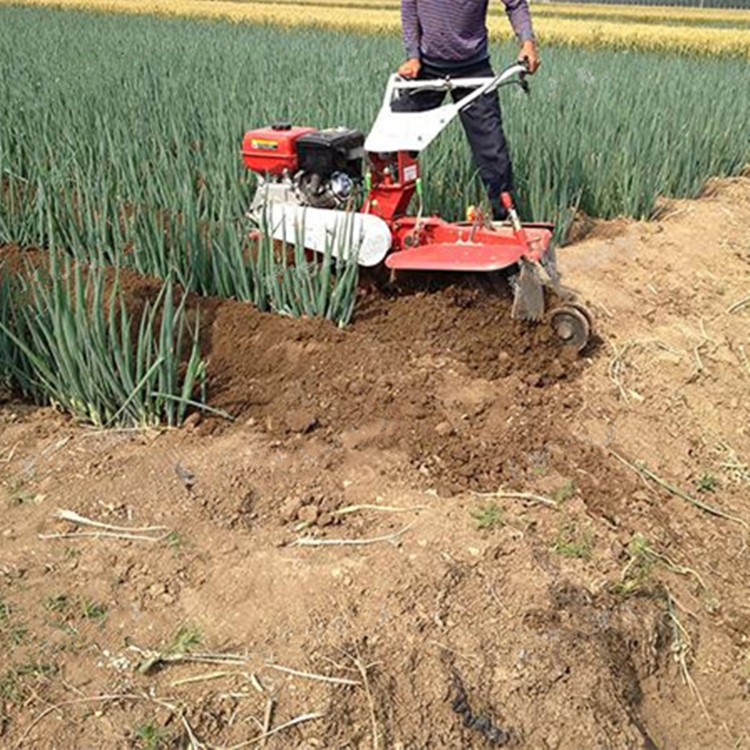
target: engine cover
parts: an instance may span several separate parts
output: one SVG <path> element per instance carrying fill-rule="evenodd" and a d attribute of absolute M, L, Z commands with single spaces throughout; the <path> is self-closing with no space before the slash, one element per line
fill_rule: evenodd
<path fill-rule="evenodd" d="M 344 128 L 336 128 L 306 133 L 297 139 L 296 144 L 299 170 L 309 174 L 318 175 L 321 180 L 328 180 L 336 173 L 343 173 L 355 180 L 361 179 L 364 154 L 364 135 L 361 131 Z"/>
<path fill-rule="evenodd" d="M 298 170 L 298 156 L 296 144 L 302 137 L 316 132 L 314 128 L 308 127 L 293 127 L 286 125 L 274 125 L 274 126 L 256 129 L 247 132 L 244 137 L 242 147 L 242 154 L 244 163 L 247 168 L 261 175 L 282 176 L 286 169 L 291 175 Z"/>

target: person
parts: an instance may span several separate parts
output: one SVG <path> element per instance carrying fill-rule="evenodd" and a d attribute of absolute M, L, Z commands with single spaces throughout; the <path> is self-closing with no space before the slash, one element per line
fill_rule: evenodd
<path fill-rule="evenodd" d="M 402 0 L 401 7 L 403 37 L 407 58 L 397 71 L 402 78 L 415 79 L 494 77 L 490 62 L 486 21 L 489 0 Z M 507 213 L 500 200 L 501 193 L 513 193 L 512 165 L 503 128 L 498 92 L 483 95 L 459 115 L 467 135 L 474 159 L 487 192 L 494 218 L 505 221 Z M 527 0 L 503 0 L 512 27 L 521 45 L 519 60 L 524 60 L 533 75 L 541 65 Z M 393 107 L 400 111 L 420 111 L 439 107 L 444 97 L 444 91 L 416 91 L 403 94 Z M 469 90 L 460 88 L 452 91 L 454 102 L 468 94 Z"/>

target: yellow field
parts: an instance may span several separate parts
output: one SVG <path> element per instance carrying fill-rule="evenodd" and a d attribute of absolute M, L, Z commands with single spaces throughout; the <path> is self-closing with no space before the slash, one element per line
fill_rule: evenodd
<path fill-rule="evenodd" d="M 750 10 L 686 8 L 667 6 L 607 5 L 596 4 L 532 2 L 531 6 L 534 17 L 552 17 L 590 19 L 637 21 L 648 22 L 713 26 L 720 25 L 750 26 Z M 289 4 L 311 6 L 328 6 L 370 9 L 391 9 L 396 10 L 400 8 L 400 0 L 231 0 L 245 4 L 271 4 L 284 5 Z M 490 3 L 490 14 L 503 15 L 505 10 L 499 1 Z M 209 3 L 216 0 L 204 0 Z"/>
<path fill-rule="evenodd" d="M 726 9 L 709 9 L 663 6 L 608 5 L 573 3 L 539 3 L 531 2 L 532 12 L 535 16 L 567 16 L 620 18 L 656 22 L 720 23 L 750 25 L 750 10 Z"/>
<path fill-rule="evenodd" d="M 556 5 L 532 4 L 536 32 L 542 44 L 563 44 L 593 48 L 608 47 L 681 52 L 711 56 L 730 55 L 750 58 L 750 11 L 725 11 L 589 5 Z M 306 25 L 362 32 L 381 32 L 398 33 L 400 29 L 399 0 L 299 0 L 278 2 L 218 0 L 22 0 L 23 4 L 98 10 L 112 12 L 155 14 L 229 19 L 236 22 L 270 23 L 292 26 Z M 511 38 L 511 30 L 503 13 L 492 12 L 488 22 L 492 38 L 500 40 Z M 735 27 L 700 25 L 701 18 L 709 22 L 736 23 Z M 18 0 L 0 0 L 0 4 L 17 4 Z M 629 17 L 627 21 L 620 20 L 624 13 Z"/>

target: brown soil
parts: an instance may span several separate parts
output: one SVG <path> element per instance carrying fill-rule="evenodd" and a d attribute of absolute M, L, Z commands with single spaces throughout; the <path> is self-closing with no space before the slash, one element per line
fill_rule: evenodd
<path fill-rule="evenodd" d="M 261 734 L 269 696 L 274 700 L 272 728 L 313 711 L 323 715 L 268 738 L 267 748 L 483 748 L 503 740 L 528 748 L 731 748 L 750 743 L 750 618 L 747 528 L 703 511 L 617 460 L 644 461 L 656 475 L 724 513 L 750 520 L 749 306 L 726 312 L 750 292 L 750 179 L 722 182 L 700 201 L 665 205 L 660 222 L 598 225 L 588 239 L 560 251 L 563 271 L 597 315 L 599 340 L 578 359 L 561 350 L 544 329 L 510 322 L 507 296 L 458 284 L 423 293 L 364 296 L 355 325 L 342 332 L 323 322 L 286 320 L 229 301 L 200 301 L 212 404 L 235 415 L 236 422 L 197 418 L 183 431 L 91 433 L 55 413 L 8 401 L 0 406 L 0 480 L 7 498 L 0 525 L 0 644 L 7 656 L 0 673 L 0 747 L 116 748 L 190 747 L 190 732 L 208 747 L 231 747 Z M 53 516 L 57 507 L 120 526 L 162 525 L 172 534 L 158 542 L 114 539 L 41 539 L 38 535 L 75 530 Z M 243 653 L 247 665 L 169 663 L 143 674 L 141 648 L 166 650 L 185 624 L 201 633 L 200 651 Z M 362 684 L 340 685 L 294 676 L 272 669 L 270 663 Z M 501 489 L 551 497 L 556 507 L 515 498 L 478 496 Z M 151 296 L 154 282 L 125 278 L 131 298 Z M 298 546 L 296 539 L 372 541 L 363 545 Z M 646 539 L 652 554 L 634 552 L 638 534 Z M 343 513 L 351 505 L 382 506 Z M 255 674 L 266 693 L 252 687 Z"/>

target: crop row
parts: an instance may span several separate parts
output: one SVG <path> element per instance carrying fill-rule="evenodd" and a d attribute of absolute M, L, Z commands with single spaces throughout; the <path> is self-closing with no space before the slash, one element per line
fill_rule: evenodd
<path fill-rule="evenodd" d="M 162 276 L 177 266 L 181 283 L 198 292 L 238 296 L 246 210 L 254 186 L 238 155 L 243 130 L 283 119 L 319 127 L 345 125 L 366 130 L 374 119 L 387 77 L 402 58 L 401 42 L 395 37 L 353 36 L 326 31 L 61 12 L 44 9 L 1 8 L 0 17 L 0 147 L 3 188 L 0 204 L 0 240 L 70 248 L 81 258 L 130 265 L 141 272 Z M 513 153 L 522 208 L 527 217 L 558 221 L 562 234 L 575 209 L 600 217 L 650 215 L 658 195 L 694 196 L 710 176 L 737 173 L 750 159 L 747 132 L 750 110 L 748 66 L 742 61 L 697 59 L 626 52 L 549 49 L 529 99 L 515 90 L 502 94 L 506 126 Z M 424 155 L 427 209 L 459 217 L 480 193 L 462 132 L 454 126 Z M 515 59 L 516 45 L 492 46 L 496 67 Z"/>
<path fill-rule="evenodd" d="M 118 275 L 101 268 L 85 269 L 65 255 L 49 254 L 49 267 L 26 268 L 11 274 L 0 252 L 0 386 L 12 388 L 38 403 L 49 403 L 81 420 L 99 427 L 118 425 L 135 426 L 180 425 L 190 404 L 199 405 L 205 395 L 206 366 L 200 355 L 198 340 L 198 317 L 191 321 L 193 332 L 188 331 L 185 294 L 177 305 L 171 278 L 137 315 L 130 309 L 132 302 L 122 288 Z"/>

